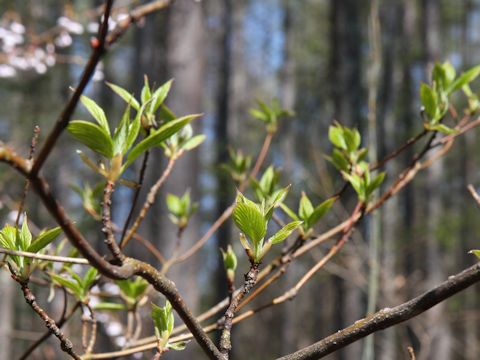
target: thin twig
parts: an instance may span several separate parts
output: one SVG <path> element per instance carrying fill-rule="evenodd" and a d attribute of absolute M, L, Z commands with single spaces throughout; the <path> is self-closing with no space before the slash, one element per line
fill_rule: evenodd
<path fill-rule="evenodd" d="M 121 265 L 125 259 L 125 256 L 122 252 L 120 248 L 117 244 L 115 239 L 111 217 L 112 195 L 114 191 L 114 181 L 108 180 L 105 186 L 103 194 L 102 209 L 102 231 L 104 234 L 104 241 L 107 246 L 112 254 L 115 260 Z"/>
<path fill-rule="evenodd" d="M 178 155 L 170 157 L 167 166 L 159 179 L 151 188 L 147 196 L 147 198 L 141 210 L 134 223 L 120 243 L 120 248 L 124 248 L 131 239 L 136 232 L 142 221 L 146 216 L 148 211 L 155 201 L 156 196 L 158 192 L 163 185 L 173 169 L 175 163 L 178 159 L 184 152 L 180 152 Z"/>
<path fill-rule="evenodd" d="M 224 356 L 228 360 L 230 351 L 232 347 L 231 342 L 231 336 L 232 322 L 237 307 L 240 302 L 250 291 L 256 284 L 259 267 L 259 263 L 252 262 L 249 271 L 245 275 L 245 282 L 242 291 L 237 294 L 231 301 L 224 316 L 223 325 L 222 323 L 223 329 L 221 336 L 220 345 L 220 351 Z"/>
<path fill-rule="evenodd" d="M 31 175 L 36 176 L 47 159 L 50 153 L 53 149 L 61 134 L 67 126 L 76 107 L 84 91 L 95 71 L 97 65 L 105 52 L 105 41 L 108 31 L 108 23 L 113 3 L 113 0 L 106 0 L 106 4 L 102 23 L 99 29 L 98 38 L 98 43 L 93 48 L 92 53 L 87 64 L 84 69 L 78 85 L 60 115 L 54 127 L 49 134 L 45 143 L 41 149 L 39 154 L 36 159 L 31 170 Z"/>
<path fill-rule="evenodd" d="M 21 285 L 22 292 L 27 303 L 38 315 L 44 322 L 49 331 L 58 338 L 61 344 L 61 349 L 71 357 L 76 360 L 81 360 L 81 358 L 77 355 L 73 349 L 73 344 L 64 334 L 60 329 L 53 319 L 49 317 L 45 310 L 39 306 L 37 302 L 35 297 L 29 288 L 27 283 L 19 279 L 15 276 L 12 277 Z"/>
<path fill-rule="evenodd" d="M 18 210 L 17 211 L 17 215 L 15 223 L 15 229 L 18 229 L 20 219 L 29 189 L 29 180 L 25 178 L 25 182 L 23 192 Z M 38 138 L 40 131 L 40 127 L 35 125 L 34 130 L 34 135 L 32 136 L 29 154 L 28 159 L 30 161 L 32 160 L 36 149 L 36 146 Z"/>
<path fill-rule="evenodd" d="M 67 263 L 83 265 L 89 265 L 88 259 L 79 258 L 65 257 L 61 256 L 47 255 L 28 252 L 22 251 L 13 250 L 2 248 L 0 246 L 0 253 L 15 256 L 21 256 L 34 259 L 50 261 L 54 262 Z"/>
<path fill-rule="evenodd" d="M 127 231 L 135 209 L 139 196 L 143 183 L 148 162 L 150 150 L 147 150 L 144 155 L 141 168 L 138 179 L 137 183 L 138 185 L 135 190 L 133 197 L 131 206 L 127 218 L 125 222 L 122 230 L 120 243 L 122 243 Z"/>
<path fill-rule="evenodd" d="M 67 310 L 68 300 L 67 291 L 62 287 L 64 298 L 64 305 L 62 313 L 60 318 L 57 322 L 57 326 L 61 329 L 66 322 L 70 319 L 78 308 L 79 308 L 80 304 L 78 301 L 67 314 Z M 25 360 L 29 358 L 30 354 L 46 340 L 52 335 L 53 332 L 47 331 L 37 340 L 20 356 L 19 360 Z"/>
<path fill-rule="evenodd" d="M 479 207 L 480 207 L 480 196 L 477 192 L 473 185 L 471 184 L 470 183 L 467 187 L 470 193 L 476 202 Z"/>

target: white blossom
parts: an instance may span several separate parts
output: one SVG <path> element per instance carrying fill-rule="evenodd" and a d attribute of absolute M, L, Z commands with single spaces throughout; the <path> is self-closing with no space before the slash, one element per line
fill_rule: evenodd
<path fill-rule="evenodd" d="M 15 68 L 9 65 L 4 64 L 0 64 L 0 78 L 10 78 L 15 76 L 16 75 L 16 71 Z"/>

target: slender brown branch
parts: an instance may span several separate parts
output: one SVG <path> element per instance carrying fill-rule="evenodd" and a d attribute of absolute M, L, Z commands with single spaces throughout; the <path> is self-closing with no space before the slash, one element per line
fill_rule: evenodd
<path fill-rule="evenodd" d="M 106 40 L 106 44 L 109 46 L 116 42 L 125 32 L 131 24 L 133 24 L 137 22 L 149 14 L 163 9 L 169 6 L 174 0 L 157 0 L 144 5 L 140 5 L 130 12 L 130 16 L 119 23 L 115 29 L 109 34 Z"/>
<path fill-rule="evenodd" d="M 469 184 L 467 187 L 470 193 L 477 204 L 480 208 L 480 196 L 477 192 L 472 184 Z"/>
<path fill-rule="evenodd" d="M 18 229 L 20 218 L 23 211 L 24 206 L 28 192 L 29 188 L 29 183 L 28 179 L 25 179 L 25 182 L 23 192 L 20 203 L 17 213 L 17 215 L 15 223 L 15 228 Z M 34 130 L 34 135 L 32 136 L 29 154 L 28 159 L 30 161 L 32 160 L 36 149 L 36 146 L 38 138 L 40 131 L 40 127 L 35 125 Z"/>
<path fill-rule="evenodd" d="M 102 231 L 105 237 L 104 241 L 107 246 L 112 254 L 115 260 L 121 265 L 125 259 L 125 255 L 121 251 L 119 247 L 116 242 L 114 234 L 111 216 L 112 195 L 114 191 L 114 181 L 108 180 L 105 186 L 102 204 L 102 225 L 103 223 Z"/>
<path fill-rule="evenodd" d="M 83 265 L 89 265 L 88 260 L 80 258 L 65 257 L 61 256 L 47 255 L 28 252 L 22 251 L 13 250 L 2 248 L 0 246 L 0 253 L 9 255 L 20 256 L 41 260 L 64 263 L 69 263 Z"/>
<path fill-rule="evenodd" d="M 220 344 L 220 352 L 224 355 L 225 359 L 229 359 L 229 353 L 232 347 L 231 342 L 231 336 L 232 322 L 237 307 L 240 302 L 250 291 L 255 285 L 257 280 L 257 276 L 259 271 L 259 264 L 252 262 L 250 269 L 245 276 L 245 282 L 242 291 L 237 294 L 232 300 L 225 313 L 223 324 L 223 330 L 221 335 Z"/>
<path fill-rule="evenodd" d="M 354 324 L 342 330 L 337 332 L 322 340 L 292 354 L 280 358 L 277 360 L 296 360 L 319 359 L 373 333 L 390 327 L 415 317 L 463 290 L 480 281 L 480 262 L 454 276 L 450 276 L 447 281 L 417 297 L 396 307 L 383 309 L 372 315 L 364 319 L 359 320 Z"/>
<path fill-rule="evenodd" d="M 76 360 L 81 360 L 81 358 L 77 355 L 73 349 L 73 344 L 64 334 L 53 319 L 49 317 L 45 310 L 39 306 L 34 295 L 29 288 L 26 282 L 20 280 L 14 276 L 13 277 L 21 286 L 22 291 L 26 302 L 37 314 L 44 322 L 49 331 L 58 338 L 61 344 L 61 349 L 71 357 Z"/>
<path fill-rule="evenodd" d="M 105 52 L 105 42 L 108 30 L 108 23 L 113 4 L 113 0 L 106 0 L 106 4 L 102 23 L 99 29 L 97 46 L 93 47 L 91 55 L 87 64 L 84 69 L 78 85 L 60 115 L 54 127 L 48 136 L 46 141 L 41 150 L 34 163 L 30 174 L 33 176 L 37 175 L 50 154 L 64 129 L 66 128 L 77 105 L 84 91 L 95 71 L 97 65 Z"/>
<path fill-rule="evenodd" d="M 154 203 L 158 192 L 163 185 L 173 169 L 175 163 L 178 159 L 184 152 L 180 152 L 179 154 L 170 158 L 169 159 L 167 166 L 159 179 L 151 188 L 147 196 L 147 198 L 141 210 L 134 223 L 120 243 L 120 248 L 124 248 L 131 239 L 138 229 L 141 223 L 147 214 L 149 209 Z"/>
<path fill-rule="evenodd" d="M 89 317 L 88 321 L 91 325 L 90 326 L 90 337 L 86 347 L 85 353 L 89 354 L 90 353 L 92 352 L 96 341 L 97 329 L 97 320 L 94 312 L 90 305 L 86 304 L 85 304 L 90 314 L 90 319 Z"/>
<path fill-rule="evenodd" d="M 121 234 L 121 238 L 120 243 L 122 243 L 127 231 L 135 209 L 139 196 L 143 183 L 148 162 L 150 152 L 148 149 L 144 154 L 138 180 L 137 182 L 138 186 L 136 188 L 134 193 L 130 210 L 124 224 Z"/>
<path fill-rule="evenodd" d="M 409 139 L 398 148 L 383 158 L 383 159 L 376 163 L 371 165 L 370 169 L 373 170 L 381 168 L 389 161 L 395 158 L 408 148 L 416 143 L 424 137 L 424 136 L 428 134 L 428 131 L 424 129 L 423 131 L 419 133 L 415 136 Z"/>
<path fill-rule="evenodd" d="M 67 306 L 66 296 L 67 292 L 62 287 L 64 295 L 64 310 L 60 319 L 57 323 L 57 326 L 61 329 L 65 323 L 69 320 L 80 306 L 79 302 L 76 303 L 68 313 L 66 313 Z M 36 341 L 20 356 L 19 360 L 25 360 L 29 358 L 30 354 L 46 340 L 52 335 L 52 331 L 48 331 Z"/>

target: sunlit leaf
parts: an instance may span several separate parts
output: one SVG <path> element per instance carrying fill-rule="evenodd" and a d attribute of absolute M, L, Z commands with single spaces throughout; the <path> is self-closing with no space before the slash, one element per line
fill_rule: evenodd
<path fill-rule="evenodd" d="M 128 104 L 132 106 L 135 110 L 139 110 L 140 106 L 137 100 L 126 90 L 117 85 L 110 83 L 105 83 L 118 95 Z"/>
<path fill-rule="evenodd" d="M 84 95 L 81 96 L 81 101 L 82 103 L 98 123 L 103 130 L 108 134 L 110 134 L 110 132 L 108 122 L 104 112 L 102 108 L 93 100 Z"/>
<path fill-rule="evenodd" d="M 41 232 L 37 238 L 36 238 L 28 248 L 27 251 L 35 253 L 43 249 L 44 248 L 58 237 L 62 231 L 61 227 L 57 227 Z"/>
<path fill-rule="evenodd" d="M 283 227 L 275 234 L 271 237 L 267 240 L 273 244 L 275 244 L 284 241 L 288 236 L 304 222 L 300 221 L 294 221 L 289 223 Z"/>
<path fill-rule="evenodd" d="M 127 160 L 123 167 L 123 168 L 127 168 L 136 158 L 146 151 L 155 146 L 158 146 L 164 141 L 177 132 L 193 120 L 201 116 L 200 114 L 195 114 L 193 115 L 189 115 L 169 122 L 162 126 L 158 129 L 151 132 L 149 136 L 140 142 L 131 150 L 127 156 Z"/>
<path fill-rule="evenodd" d="M 93 151 L 102 155 L 109 159 L 113 158 L 113 143 L 111 137 L 102 128 L 97 125 L 90 122 L 85 121 L 81 120 L 75 120 L 70 122 L 67 129 L 72 136 L 77 140 L 89 148 Z"/>

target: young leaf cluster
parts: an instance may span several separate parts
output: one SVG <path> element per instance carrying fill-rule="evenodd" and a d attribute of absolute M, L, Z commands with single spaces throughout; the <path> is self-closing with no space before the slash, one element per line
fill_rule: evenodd
<path fill-rule="evenodd" d="M 168 341 L 173 330 L 174 326 L 174 317 L 171 305 L 169 301 L 166 301 L 165 306 L 161 307 L 157 305 L 152 303 L 151 306 L 152 306 L 151 315 L 154 325 L 155 335 L 158 341 L 159 350 L 162 350 L 166 348 L 176 350 L 182 350 L 186 347 L 184 342 L 171 344 Z"/>
<path fill-rule="evenodd" d="M 256 199 L 260 202 L 264 201 L 267 205 L 271 205 L 282 191 L 283 189 L 279 187 L 280 172 L 273 167 L 274 166 L 269 166 L 258 182 L 255 178 L 251 178 L 250 183 L 254 191 Z"/>
<path fill-rule="evenodd" d="M 172 82 L 165 84 L 152 93 L 147 81 L 142 91 L 141 104 L 124 89 L 116 85 L 108 84 L 112 90 L 128 103 L 118 125 L 112 133 L 109 123 L 103 110 L 96 102 L 86 96 L 82 96 L 81 101 L 97 123 L 81 120 L 71 121 L 67 129 L 73 137 L 96 153 L 107 159 L 109 163 L 97 165 L 84 154 L 79 152 L 82 159 L 89 167 L 111 181 L 115 181 L 139 156 L 153 147 L 160 146 L 168 139 L 200 115 L 193 115 L 177 118 L 165 107 L 168 120 L 159 127 L 155 118 L 155 114 L 167 96 Z M 142 127 L 148 130 L 147 135 L 137 143 L 137 139 Z M 131 107 L 136 110 L 136 114 L 132 119 L 131 114 Z"/>
<path fill-rule="evenodd" d="M 331 198 L 324 201 L 315 207 L 314 207 L 312 203 L 306 194 L 303 191 L 300 199 L 297 214 L 293 211 L 284 204 L 281 205 L 282 210 L 284 210 L 293 220 L 298 221 L 302 221 L 302 225 L 300 227 L 300 232 L 302 237 L 306 238 L 313 232 L 313 228 L 318 221 L 324 216 L 326 215 L 332 206 L 336 199 L 337 198 Z"/>
<path fill-rule="evenodd" d="M 104 186 L 105 186 L 104 182 L 99 182 L 93 189 L 87 182 L 82 189 L 82 187 L 76 185 L 72 185 L 72 189 L 79 195 L 82 201 L 82 205 L 85 211 L 96 220 L 101 220 L 101 209 L 100 198 L 103 192 Z"/>
<path fill-rule="evenodd" d="M 148 287 L 148 282 L 140 277 L 135 277 L 135 279 L 117 280 L 116 283 L 119 287 L 121 292 L 121 296 L 125 301 L 127 305 L 128 309 L 132 309 L 136 307 L 136 306 L 144 296 L 146 291 Z"/>
<path fill-rule="evenodd" d="M 233 213 L 233 219 L 240 232 L 240 240 L 251 262 L 256 264 L 260 263 L 262 259 L 270 249 L 272 245 L 282 242 L 296 229 L 302 224 L 302 221 L 294 221 L 287 224 L 265 241 L 268 224 L 272 217 L 274 209 L 280 206 L 288 192 L 289 186 L 280 191 L 274 201 L 268 206 L 264 200 L 259 204 L 256 203 L 243 196 L 240 192 L 237 196 L 236 204 Z"/>
<path fill-rule="evenodd" d="M 235 271 L 237 267 L 237 258 L 235 254 L 231 245 L 228 245 L 227 250 L 220 249 L 222 254 L 223 262 L 227 277 L 230 283 L 233 283 L 235 275 Z"/>
<path fill-rule="evenodd" d="M 367 154 L 367 148 L 360 148 L 361 142 L 361 136 L 358 130 L 345 127 L 337 123 L 329 127 L 329 138 L 334 146 L 331 157 L 327 158 L 342 174 L 345 180 L 349 182 L 356 192 L 360 201 L 366 204 L 373 193 L 382 183 L 384 179 L 385 173 L 380 173 L 374 177 L 371 175 L 368 162 L 364 160 Z"/>
<path fill-rule="evenodd" d="M 441 122 L 448 110 L 449 106 L 449 99 L 452 94 L 463 88 L 464 92 L 467 96 L 469 100 L 470 110 L 475 111 L 478 106 L 478 99 L 470 90 L 469 84 L 480 75 L 480 66 L 476 66 L 457 77 L 455 69 L 448 61 L 442 64 L 436 63 L 432 72 L 432 84 L 428 85 L 423 82 L 420 86 L 420 97 L 423 108 L 427 117 L 427 120 L 424 125 L 427 130 L 436 131 L 446 134 L 452 134 L 454 130 Z"/>
<path fill-rule="evenodd" d="M 65 277 L 54 273 L 49 274 L 53 281 L 55 283 L 65 288 L 71 292 L 80 302 L 84 303 L 88 303 L 89 297 L 89 293 L 90 289 L 94 282 L 98 274 L 98 272 L 95 268 L 91 267 L 88 269 L 83 278 L 82 278 L 77 274 L 69 267 L 63 267 L 69 274 L 70 278 Z"/>
<path fill-rule="evenodd" d="M 226 163 L 221 165 L 221 168 L 227 172 L 232 178 L 235 182 L 240 183 L 244 181 L 247 177 L 252 163 L 252 156 L 244 155 L 241 150 L 235 150 L 229 147 L 229 154 L 230 160 Z"/>
<path fill-rule="evenodd" d="M 40 252 L 59 236 L 62 231 L 60 227 L 43 230 L 34 240 L 28 226 L 27 216 L 25 214 L 21 229 L 17 229 L 12 226 L 7 224 L 0 232 L 0 244 L 3 248 L 16 251 L 22 251 L 34 253 Z M 20 256 L 8 255 L 7 260 L 13 271 L 23 280 L 27 280 L 38 262 L 39 261 L 34 259 Z"/>
<path fill-rule="evenodd" d="M 198 203 L 191 201 L 190 192 L 188 190 L 180 197 L 173 194 L 167 194 L 166 199 L 167 206 L 170 213 L 169 216 L 170 220 L 182 230 L 187 226 L 190 219 L 193 214 L 197 211 L 198 207 Z"/>
<path fill-rule="evenodd" d="M 286 109 L 282 108 L 278 100 L 279 99 L 274 99 L 269 106 L 264 102 L 257 100 L 258 108 L 254 108 L 250 109 L 250 114 L 255 118 L 265 123 L 266 128 L 267 132 L 272 134 L 276 132 L 278 128 L 278 122 L 281 117 L 289 117 L 294 116 L 292 112 Z"/>

